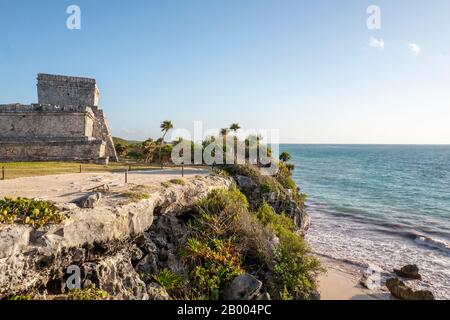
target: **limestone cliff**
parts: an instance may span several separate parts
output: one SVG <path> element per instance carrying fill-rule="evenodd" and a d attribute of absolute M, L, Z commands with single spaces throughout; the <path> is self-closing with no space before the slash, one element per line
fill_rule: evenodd
<path fill-rule="evenodd" d="M 23 293 L 46 294 L 59 294 L 64 291 L 67 268 L 71 265 L 81 266 L 84 283 L 94 282 L 97 286 L 111 294 L 116 299 L 148 299 L 148 293 L 143 282 L 133 266 L 143 258 L 143 252 L 137 248 L 135 242 L 141 243 L 142 247 L 146 246 L 142 239 L 144 232 L 150 229 L 155 217 L 181 214 L 188 211 L 202 198 L 214 189 L 229 188 L 232 180 L 213 176 L 191 180 L 184 185 L 172 185 L 166 188 L 162 187 L 150 194 L 148 199 L 130 203 L 117 195 L 111 195 L 107 202 L 92 209 L 83 209 L 72 203 L 57 205 L 69 217 L 63 224 L 36 230 L 29 226 L 21 225 L 3 226 L 0 230 L 0 298 Z M 152 250 L 149 243 L 147 251 Z M 166 230 L 169 236 L 173 232 Z"/>

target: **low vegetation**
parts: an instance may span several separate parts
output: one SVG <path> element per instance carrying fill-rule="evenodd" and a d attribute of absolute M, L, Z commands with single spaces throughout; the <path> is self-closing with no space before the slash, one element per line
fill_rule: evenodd
<path fill-rule="evenodd" d="M 312 291 L 316 289 L 315 277 L 321 269 L 318 261 L 311 256 L 308 248 L 301 237 L 296 234 L 293 221 L 285 215 L 276 214 L 269 205 L 263 204 L 256 213 L 250 210 L 246 196 L 237 189 L 226 190 L 213 190 L 205 199 L 199 201 L 192 219 L 188 223 L 192 232 L 179 253 L 183 262 L 189 269 L 187 278 L 165 269 L 158 274 L 155 281 L 165 288 L 173 299 L 220 299 L 224 288 L 237 276 L 246 273 L 250 273 L 260 278 L 267 271 L 271 276 L 265 287 L 273 297 L 279 299 L 308 299 Z"/>
<path fill-rule="evenodd" d="M 8 224 L 20 222 L 40 228 L 48 224 L 59 224 L 65 219 L 65 215 L 63 213 L 59 213 L 56 207 L 53 203 L 46 201 L 22 198 L 5 198 L 0 201 L 0 223 L 4 223 Z"/>
<path fill-rule="evenodd" d="M 110 298 L 109 294 L 105 291 L 97 289 L 98 288 L 92 287 L 94 288 L 80 289 L 74 289 L 69 292 L 66 299 L 69 300 L 107 300 Z"/>
<path fill-rule="evenodd" d="M 184 180 L 180 179 L 171 179 L 169 182 L 173 184 L 179 185 L 183 185 L 183 186 L 187 183 Z"/>
<path fill-rule="evenodd" d="M 123 197 L 127 198 L 133 202 L 138 202 L 142 200 L 145 200 L 150 198 L 150 196 L 149 194 L 145 192 L 133 191 L 129 191 L 121 194 Z"/>

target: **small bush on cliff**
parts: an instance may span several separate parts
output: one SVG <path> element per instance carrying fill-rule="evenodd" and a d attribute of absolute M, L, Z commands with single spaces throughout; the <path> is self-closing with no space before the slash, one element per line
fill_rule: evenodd
<path fill-rule="evenodd" d="M 168 269 L 164 269 L 159 272 L 155 279 L 157 283 L 166 289 L 167 293 L 171 296 L 177 296 L 182 294 L 181 292 L 183 289 L 185 285 L 185 281 L 183 277 L 183 276 L 175 274 Z"/>
<path fill-rule="evenodd" d="M 61 223 L 64 219 L 66 215 L 59 213 L 55 205 L 46 201 L 22 198 L 12 199 L 14 198 L 5 198 L 0 201 L 0 223 L 13 223 L 19 220 L 26 224 L 32 225 L 37 228 L 40 228 L 48 224 L 56 224 Z"/>
<path fill-rule="evenodd" d="M 183 186 L 187 183 L 184 180 L 180 179 L 171 179 L 169 182 L 173 184 L 179 185 L 183 185 Z"/>
<path fill-rule="evenodd" d="M 9 300 L 14 301 L 25 300 L 32 300 L 35 298 L 31 295 L 13 295 L 15 296 L 11 296 L 6 299 Z"/>
<path fill-rule="evenodd" d="M 67 300 L 108 300 L 110 297 L 108 293 L 104 291 L 94 288 L 88 288 L 83 290 L 79 289 L 75 289 L 70 291 L 67 297 Z"/>
<path fill-rule="evenodd" d="M 269 283 L 270 294 L 277 299 L 308 299 L 312 291 L 316 289 L 316 278 L 318 273 L 322 271 L 319 261 L 312 256 L 308 247 L 302 238 L 295 233 L 295 226 L 291 219 L 284 215 L 276 214 L 270 206 L 265 203 L 258 209 L 257 216 L 259 220 L 267 229 L 272 231 L 279 239 L 279 244 L 276 248 L 277 259 Z"/>
<path fill-rule="evenodd" d="M 241 262 L 241 257 L 230 239 L 226 240 L 218 239 L 204 240 L 200 240 L 193 238 L 189 238 L 184 252 L 184 257 L 186 257 L 193 269 L 190 274 L 191 293 L 195 297 L 207 297 L 210 299 L 219 299 L 221 289 L 235 277 L 243 272 L 240 266 Z"/>
<path fill-rule="evenodd" d="M 258 269 L 263 261 L 271 261 L 271 251 L 269 243 L 269 236 L 248 210 L 248 203 L 246 197 L 237 189 L 230 190 L 216 190 L 210 193 L 208 197 L 200 201 L 197 207 L 195 218 L 190 224 L 194 232 L 195 236 L 188 239 L 185 247 L 181 254 L 186 263 L 191 267 L 189 281 L 193 298 L 219 299 L 221 290 L 236 276 L 244 273 L 244 268 L 248 268 L 249 261 L 258 262 Z"/>

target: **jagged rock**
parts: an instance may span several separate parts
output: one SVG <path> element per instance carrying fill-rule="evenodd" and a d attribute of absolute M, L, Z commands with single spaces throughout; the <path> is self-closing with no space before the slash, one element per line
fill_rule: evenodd
<path fill-rule="evenodd" d="M 422 278 L 420 274 L 419 273 L 419 269 L 417 265 L 413 264 L 414 265 L 407 265 L 403 267 L 399 270 L 398 269 L 394 269 L 394 271 L 397 275 L 405 278 L 414 279 L 420 280 Z"/>
<path fill-rule="evenodd" d="M 253 276 L 248 274 L 244 274 L 234 278 L 229 287 L 226 288 L 223 292 L 223 298 L 226 300 L 251 300 L 258 296 L 260 290 L 262 286 L 262 282 Z"/>
<path fill-rule="evenodd" d="M 97 193 L 89 194 L 75 201 L 80 208 L 94 208 L 97 204 L 101 198 L 101 193 L 95 192 Z"/>
<path fill-rule="evenodd" d="M 151 254 L 149 253 L 155 254 L 157 250 L 157 248 L 154 242 L 153 242 L 148 234 L 149 233 L 144 233 L 135 239 L 134 242 L 144 253 Z"/>
<path fill-rule="evenodd" d="M 130 250 L 131 260 L 134 261 L 138 261 L 142 259 L 144 254 L 140 249 L 134 246 Z"/>
<path fill-rule="evenodd" d="M 151 300 L 170 300 L 170 297 L 165 288 L 156 283 L 153 282 L 148 285 L 147 286 L 148 299 Z"/>
<path fill-rule="evenodd" d="M 124 250 L 97 263 L 89 263 L 86 267 L 82 266 L 85 272 L 89 269 L 88 278 L 86 278 L 96 285 L 96 287 L 109 293 L 114 299 L 133 300 L 147 300 L 148 296 L 145 283 L 141 280 L 139 276 L 132 266 L 130 257 L 128 252 Z"/>
<path fill-rule="evenodd" d="M 364 270 L 362 277 L 360 280 L 360 284 L 367 288 L 371 290 L 375 290 L 380 288 L 381 286 L 381 275 L 384 271 L 379 267 L 375 265 L 370 264 L 366 270 Z"/>
<path fill-rule="evenodd" d="M 156 259 L 156 256 L 153 254 L 147 254 L 136 266 L 135 268 L 138 273 L 153 274 L 157 274 L 158 272 L 158 267 Z"/>
<path fill-rule="evenodd" d="M 256 187 L 257 187 L 257 185 L 251 178 L 244 176 L 237 175 L 235 178 L 237 184 L 239 188 L 243 188 L 252 189 Z"/>
<path fill-rule="evenodd" d="M 399 299 L 406 300 L 436 300 L 432 292 L 423 290 L 424 291 L 415 291 L 408 287 L 405 283 L 400 280 L 396 278 L 391 278 L 386 281 L 386 285 L 389 290 L 393 296 Z"/>

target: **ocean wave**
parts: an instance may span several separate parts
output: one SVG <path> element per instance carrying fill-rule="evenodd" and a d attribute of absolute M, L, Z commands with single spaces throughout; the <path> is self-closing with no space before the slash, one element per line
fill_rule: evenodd
<path fill-rule="evenodd" d="M 418 234 L 417 234 L 414 240 L 417 244 L 423 245 L 431 248 L 439 250 L 445 253 L 450 256 L 450 243 L 440 239 L 437 239 Z"/>
<path fill-rule="evenodd" d="M 355 223 L 359 223 L 364 226 L 367 231 L 377 232 L 410 239 L 421 245 L 425 245 L 432 249 L 438 249 L 446 253 L 450 254 L 450 242 L 440 238 L 450 239 L 450 233 L 446 232 L 447 228 L 441 228 L 440 224 L 433 227 L 429 226 L 424 226 L 414 225 L 392 221 L 383 220 L 379 218 L 372 216 L 365 211 L 347 207 L 329 206 L 325 204 L 314 202 L 309 202 L 306 209 L 313 213 L 328 214 L 338 218 L 344 218 Z M 340 211 L 344 209 L 344 207 L 347 212 Z M 358 212 L 364 214 L 356 215 Z"/>

